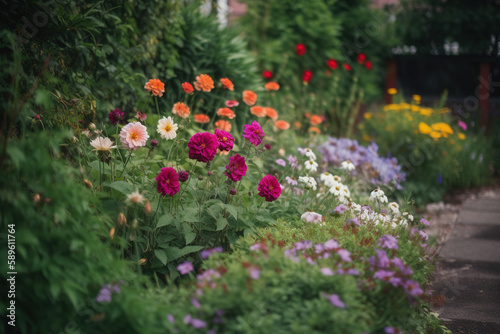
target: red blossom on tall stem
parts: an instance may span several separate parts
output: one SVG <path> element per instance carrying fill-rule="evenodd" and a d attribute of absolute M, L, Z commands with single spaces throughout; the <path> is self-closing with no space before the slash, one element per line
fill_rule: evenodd
<path fill-rule="evenodd" d="M 364 64 L 364 63 L 366 60 L 366 55 L 362 53 L 360 53 L 357 57 L 357 62 L 360 64 Z"/>
<path fill-rule="evenodd" d="M 338 65 L 337 61 L 333 59 L 329 59 L 328 61 L 327 59 L 327 65 L 330 69 L 334 70 L 337 69 Z"/>
<path fill-rule="evenodd" d="M 304 55 L 306 52 L 306 46 L 303 44 L 300 43 L 296 45 L 296 54 L 300 56 Z"/>
<path fill-rule="evenodd" d="M 271 175 L 266 175 L 268 176 L 263 177 L 259 183 L 258 187 L 258 191 L 259 191 L 258 195 L 265 198 L 266 201 L 271 202 L 276 200 L 280 195 L 282 191 L 281 186 L 275 177 Z"/>
<path fill-rule="evenodd" d="M 262 74 L 265 79 L 271 79 L 273 75 L 271 71 L 268 70 L 264 70 Z"/>
<path fill-rule="evenodd" d="M 158 193 L 164 196 L 168 195 L 173 196 L 179 191 L 180 187 L 179 180 L 179 176 L 176 172 L 174 168 L 170 167 L 166 167 L 161 169 L 160 173 L 155 179 L 157 182 L 157 189 Z"/>

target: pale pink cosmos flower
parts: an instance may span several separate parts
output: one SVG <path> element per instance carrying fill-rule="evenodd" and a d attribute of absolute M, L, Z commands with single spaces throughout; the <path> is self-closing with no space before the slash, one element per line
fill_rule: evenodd
<path fill-rule="evenodd" d="M 121 130 L 120 135 L 120 140 L 124 149 L 131 150 L 135 150 L 141 147 L 145 146 L 149 136 L 147 132 L 147 128 L 139 122 L 133 122 L 128 124 Z"/>

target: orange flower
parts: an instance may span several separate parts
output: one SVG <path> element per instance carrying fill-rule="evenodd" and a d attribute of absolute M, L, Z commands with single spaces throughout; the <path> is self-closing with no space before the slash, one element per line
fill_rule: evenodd
<path fill-rule="evenodd" d="M 193 93 L 194 89 L 193 87 L 190 83 L 186 82 L 185 81 L 182 85 L 182 87 L 185 93 L 188 94 L 189 94 Z"/>
<path fill-rule="evenodd" d="M 311 116 L 309 112 L 305 112 L 307 113 L 304 113 L 304 117 L 308 118 L 312 117 Z"/>
<path fill-rule="evenodd" d="M 264 108 L 260 106 L 254 106 L 250 108 L 251 115 L 252 114 L 258 117 L 264 117 L 266 116 L 266 112 L 265 108 Z"/>
<path fill-rule="evenodd" d="M 203 123 L 201 124 L 207 123 L 211 120 L 210 119 L 207 115 L 201 113 L 199 114 L 195 114 L 194 117 L 194 121 L 198 123 Z"/>
<path fill-rule="evenodd" d="M 234 117 L 236 116 L 235 114 L 231 109 L 227 108 L 219 108 L 217 112 L 217 115 L 220 116 L 224 116 L 229 118 L 230 119 L 236 118 Z"/>
<path fill-rule="evenodd" d="M 188 106 L 182 102 L 177 102 L 179 103 L 175 103 L 173 107 L 172 112 L 175 115 L 177 115 L 182 118 L 187 118 L 190 114 L 190 110 Z"/>
<path fill-rule="evenodd" d="M 310 121 L 311 125 L 318 125 L 322 123 L 322 117 L 318 115 L 313 115 L 310 117 Z"/>
<path fill-rule="evenodd" d="M 294 122 L 294 126 L 296 129 L 300 129 L 301 127 L 301 123 L 297 121 Z"/>
<path fill-rule="evenodd" d="M 309 130 L 310 133 L 315 133 L 320 134 L 321 132 L 319 128 L 317 127 L 313 127 L 315 126 L 309 128 Z"/>
<path fill-rule="evenodd" d="M 252 91 L 248 90 L 244 90 L 243 93 L 243 100 L 247 105 L 252 106 L 256 103 L 257 99 L 257 94 L 256 94 Z"/>
<path fill-rule="evenodd" d="M 280 87 L 278 83 L 274 82 L 270 82 L 265 84 L 265 89 L 268 91 L 275 91 L 279 90 Z"/>
<path fill-rule="evenodd" d="M 278 118 L 278 114 L 276 110 L 270 107 L 265 107 L 264 109 L 267 117 L 271 118 L 273 120 L 277 120 Z"/>
<path fill-rule="evenodd" d="M 155 96 L 162 97 L 164 91 L 164 83 L 162 82 L 158 79 L 151 79 L 145 84 L 144 88 L 149 91 Z"/>
<path fill-rule="evenodd" d="M 219 80 L 222 83 L 223 87 L 224 88 L 229 90 L 232 91 L 234 90 L 234 86 L 231 80 L 230 80 L 226 78 L 223 78 Z"/>
<path fill-rule="evenodd" d="M 215 122 L 215 127 L 218 129 L 228 132 L 230 132 L 232 127 L 231 125 L 232 124 L 227 121 L 223 120 L 220 120 Z"/>
<path fill-rule="evenodd" d="M 200 91 L 202 90 L 206 92 L 210 92 L 214 87 L 214 83 L 210 76 L 209 76 L 205 74 L 200 75 L 196 77 L 196 82 L 194 82 L 194 87 L 195 85 L 196 90 Z"/>
<path fill-rule="evenodd" d="M 283 120 L 276 120 L 274 124 L 278 129 L 282 130 L 286 130 L 290 128 L 290 124 L 287 122 Z"/>

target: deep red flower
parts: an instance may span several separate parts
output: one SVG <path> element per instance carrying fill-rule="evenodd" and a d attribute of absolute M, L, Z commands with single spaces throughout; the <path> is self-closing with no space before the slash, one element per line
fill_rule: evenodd
<path fill-rule="evenodd" d="M 306 46 L 303 44 L 300 43 L 296 45 L 296 51 L 297 55 L 301 56 L 305 54 L 306 52 Z"/>
<path fill-rule="evenodd" d="M 327 59 L 327 66 L 333 70 L 337 69 L 338 65 L 337 61 L 333 59 L 329 59 L 328 61 Z"/>
<path fill-rule="evenodd" d="M 119 122 L 122 123 L 124 120 L 124 112 L 123 112 L 118 108 L 116 108 L 109 113 L 108 117 L 111 123 L 115 125 Z"/>
<path fill-rule="evenodd" d="M 160 174 L 155 178 L 157 182 L 157 192 L 163 196 L 167 195 L 172 196 L 176 194 L 179 191 L 180 187 L 179 181 L 179 177 L 174 168 L 170 167 L 161 168 Z"/>
<path fill-rule="evenodd" d="M 262 74 L 265 79 L 269 79 L 272 78 L 273 75 L 271 71 L 267 70 L 264 70 Z"/>
<path fill-rule="evenodd" d="M 193 93 L 194 89 L 193 87 L 190 83 L 186 82 L 185 81 L 182 85 L 182 87 L 185 93 L 188 94 L 189 94 Z"/>
<path fill-rule="evenodd" d="M 360 53 L 357 57 L 357 62 L 360 64 L 364 64 L 364 63 L 366 60 L 366 55 L 362 53 Z"/>
<path fill-rule="evenodd" d="M 219 144 L 218 148 L 222 151 L 229 151 L 233 149 L 234 143 L 234 139 L 231 134 L 225 131 L 219 129 L 215 129 L 215 135 Z"/>
<path fill-rule="evenodd" d="M 372 68 L 372 62 L 370 61 L 366 61 L 365 65 L 366 69 L 371 70 Z"/>
<path fill-rule="evenodd" d="M 344 62 L 343 67 L 346 69 L 344 70 L 351 71 L 351 69 L 352 69 L 350 65 L 346 63 L 345 64 Z"/>
<path fill-rule="evenodd" d="M 275 177 L 271 175 L 266 175 L 268 176 L 263 177 L 259 183 L 258 187 L 258 191 L 259 191 L 258 195 L 265 198 L 266 201 L 271 202 L 276 200 L 280 195 L 282 191 L 281 186 Z"/>
<path fill-rule="evenodd" d="M 202 133 L 197 133 L 190 138 L 188 145 L 189 150 L 188 155 L 190 159 L 195 159 L 201 162 L 208 162 L 212 160 L 216 154 L 219 143 L 216 136 L 207 132 Z"/>
<path fill-rule="evenodd" d="M 245 160 L 246 159 L 238 154 L 233 155 L 235 156 L 230 157 L 228 166 L 227 164 L 226 166 L 226 170 L 225 175 L 231 180 L 235 182 L 240 181 L 244 175 L 245 175 L 247 170 L 247 166 Z"/>
<path fill-rule="evenodd" d="M 312 78 L 312 72 L 309 70 L 305 70 L 303 73 L 302 79 L 304 83 L 309 83 Z"/>

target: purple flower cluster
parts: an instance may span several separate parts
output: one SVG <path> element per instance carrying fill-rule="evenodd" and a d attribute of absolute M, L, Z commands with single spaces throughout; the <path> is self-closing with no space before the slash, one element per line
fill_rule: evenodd
<path fill-rule="evenodd" d="M 371 270 L 374 271 L 373 278 L 384 281 L 391 284 L 395 287 L 402 287 L 407 295 L 410 297 L 416 298 L 423 294 L 423 290 L 418 283 L 411 279 L 413 272 L 409 266 L 404 264 L 403 260 L 396 257 L 390 260 L 386 252 L 383 250 L 376 249 L 376 255 L 370 257 L 369 262 L 372 267 Z"/>
<path fill-rule="evenodd" d="M 113 110 L 108 114 L 108 117 L 111 123 L 115 125 L 119 122 L 122 123 L 124 120 L 124 112 L 123 112 L 118 108 L 117 108 Z"/>
<path fill-rule="evenodd" d="M 352 162 L 355 166 L 358 166 L 363 173 L 368 176 L 373 184 L 387 184 L 391 181 L 395 181 L 397 189 L 401 189 L 401 182 L 405 180 L 406 176 L 396 158 L 392 157 L 383 158 L 378 155 L 378 146 L 373 142 L 367 147 L 359 145 L 357 141 L 345 138 L 330 138 L 327 142 L 319 146 L 318 150 L 323 156 L 323 161 L 327 162 L 334 165 L 338 165 L 342 162 L 348 160 Z"/>
<path fill-rule="evenodd" d="M 323 243 L 318 243 L 314 245 L 311 241 L 307 240 L 301 241 L 294 243 L 292 248 L 286 249 L 284 253 L 286 257 L 296 262 L 300 261 L 299 255 L 302 254 L 302 256 L 310 265 L 315 265 L 317 259 L 325 259 L 330 258 L 332 254 L 337 254 L 342 262 L 338 264 L 340 269 L 336 273 L 343 274 L 359 274 L 358 270 L 354 271 L 344 270 L 342 267 L 342 263 L 348 263 L 352 262 L 351 253 L 341 247 L 335 239 L 331 239 Z M 331 272 L 324 268 L 320 270 L 326 275 Z"/>
<path fill-rule="evenodd" d="M 200 256 L 204 259 L 206 259 L 211 255 L 214 253 L 218 252 L 221 253 L 223 252 L 223 250 L 222 246 L 218 246 L 218 247 L 206 249 L 200 252 Z"/>
<path fill-rule="evenodd" d="M 99 292 L 98 296 L 96 297 L 96 301 L 99 303 L 107 302 L 111 302 L 112 298 L 112 294 L 113 292 L 117 293 L 121 293 L 120 287 L 116 284 L 111 285 L 109 284 L 105 284 L 101 289 Z"/>

